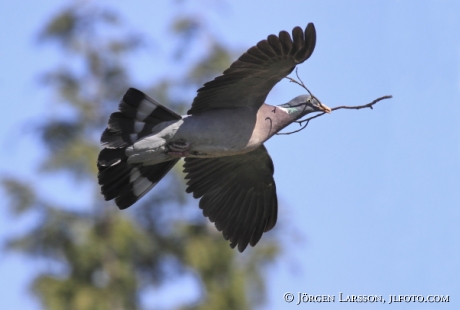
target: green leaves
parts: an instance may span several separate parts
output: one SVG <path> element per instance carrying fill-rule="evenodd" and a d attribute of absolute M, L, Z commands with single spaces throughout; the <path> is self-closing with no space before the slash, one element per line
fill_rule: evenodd
<path fill-rule="evenodd" d="M 33 189 L 25 183 L 18 180 L 14 178 L 5 178 L 1 180 L 2 189 L 9 195 L 10 201 L 10 207 L 14 214 L 19 215 L 29 210 L 33 205 L 36 199 L 35 193 Z"/>

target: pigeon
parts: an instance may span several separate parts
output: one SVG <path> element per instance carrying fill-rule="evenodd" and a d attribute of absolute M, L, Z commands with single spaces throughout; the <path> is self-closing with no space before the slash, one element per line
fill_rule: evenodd
<path fill-rule="evenodd" d="M 267 105 L 265 100 L 271 89 L 281 80 L 312 55 L 316 42 L 316 32 L 313 24 L 309 23 L 305 29 L 296 26 L 292 31 L 292 38 L 287 31 L 281 31 L 278 36 L 270 35 L 245 52 L 222 74 L 199 89 L 186 115 L 179 115 L 137 89 L 131 88 L 124 95 L 117 111 L 110 115 L 107 127 L 101 135 L 102 149 L 97 160 L 98 180 L 105 200 L 113 200 L 120 209 L 128 208 L 150 191 L 174 166 L 180 159 L 184 157 L 184 170 L 188 193 L 193 193 L 193 198 L 200 198 L 199 205 L 202 211 L 229 242 L 231 247 L 243 252 L 248 245 L 255 246 L 264 233 L 272 229 L 277 221 L 278 206 L 273 163 L 263 143 L 293 122 L 312 112 L 332 112 L 313 95 L 300 95 L 282 105 Z"/>

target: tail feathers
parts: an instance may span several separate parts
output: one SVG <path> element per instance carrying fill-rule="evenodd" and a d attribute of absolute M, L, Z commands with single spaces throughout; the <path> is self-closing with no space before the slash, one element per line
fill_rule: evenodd
<path fill-rule="evenodd" d="M 111 114 L 107 127 L 111 132 L 116 133 L 133 134 L 131 133 L 142 134 L 150 133 L 152 129 L 156 124 L 139 121 L 132 119 L 127 118 L 122 112 L 116 112 Z"/>
<path fill-rule="evenodd" d="M 120 193 L 120 188 L 121 188 L 130 182 L 130 173 L 133 167 L 125 162 L 112 166 L 108 167 L 103 167 L 103 169 L 99 169 L 98 180 L 101 187 L 101 192 L 104 196 L 105 200 L 111 200 L 116 198 Z"/>
<path fill-rule="evenodd" d="M 125 148 L 120 148 L 116 149 L 104 148 L 99 154 L 99 155 L 97 163 L 98 163 L 98 167 L 107 167 L 115 165 L 127 159 L 127 157 L 125 154 Z"/>
<path fill-rule="evenodd" d="M 101 191 L 107 201 L 108 200 L 115 199 L 117 206 L 121 209 L 126 209 L 142 197 L 161 180 L 172 167 L 176 164 L 179 159 L 173 159 L 175 160 L 160 163 L 153 165 L 144 166 L 141 164 L 128 164 L 125 160 L 112 166 L 106 167 L 100 170 L 98 177 L 101 187 Z"/>
<path fill-rule="evenodd" d="M 173 111 L 163 106 L 159 103 L 142 92 L 133 88 L 129 88 L 119 106 L 119 110 L 128 118 L 135 119 L 141 122 L 150 123 L 155 123 L 157 124 L 161 122 L 181 119 L 182 117 Z"/>
<path fill-rule="evenodd" d="M 113 148 L 121 148 L 131 145 L 140 139 L 152 133 L 153 128 L 162 122 L 182 119 L 182 117 L 176 113 L 163 106 L 142 92 L 131 87 L 126 93 L 119 105 L 119 111 L 111 114 L 107 127 L 101 137 L 101 143 L 104 147 Z"/>
<path fill-rule="evenodd" d="M 103 147 L 110 148 L 125 148 L 133 144 L 141 138 L 147 135 L 142 136 L 136 133 L 131 133 L 113 132 L 110 128 L 106 128 L 102 134 L 101 139 L 101 143 Z"/>
<path fill-rule="evenodd" d="M 140 91 L 130 87 L 124 96 L 119 106 L 119 111 L 111 114 L 107 127 L 101 137 L 101 143 L 105 147 L 99 154 L 97 165 L 99 170 L 98 179 L 103 194 L 106 200 L 114 199 L 120 209 L 128 208 L 143 196 L 160 181 L 173 166 L 177 163 L 178 159 L 159 163 L 154 165 L 145 165 L 141 163 L 129 164 L 125 152 L 126 148 L 142 138 L 152 133 L 155 126 L 163 122 L 177 120 L 181 120 L 181 116 L 163 106 Z"/>

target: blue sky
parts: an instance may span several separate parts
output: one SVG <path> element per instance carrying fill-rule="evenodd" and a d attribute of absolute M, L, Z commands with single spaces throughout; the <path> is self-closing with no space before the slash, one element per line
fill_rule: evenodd
<path fill-rule="evenodd" d="M 278 229 L 286 248 L 286 255 L 267 272 L 269 302 L 263 309 L 293 309 L 301 307 L 324 309 L 351 309 L 359 306 L 353 303 L 287 304 L 282 300 L 285 292 L 330 295 L 382 295 L 388 300 L 388 295 L 450 295 L 450 303 L 431 303 L 366 304 L 366 309 L 460 309 L 460 20 L 460 1 L 288 1 L 229 1 L 225 6 L 202 0 L 189 3 L 188 10 L 208 17 L 210 26 L 226 45 L 236 50 L 245 50 L 270 34 L 315 22 L 318 37 L 315 51 L 310 59 L 299 67 L 301 77 L 314 94 L 329 106 L 365 104 L 380 96 L 391 94 L 395 99 L 378 103 L 373 110 L 348 111 L 340 110 L 312 121 L 306 131 L 293 135 L 275 137 L 266 143 L 275 165 L 275 175 L 280 203 Z M 0 29 L 2 40 L 0 51 L 0 88 L 3 117 L 0 126 L 0 172 L 38 180 L 33 168 L 43 153 L 31 132 L 30 121 L 57 113 L 56 105 L 49 100 L 49 94 L 36 83 L 37 75 L 56 64 L 56 53 L 51 49 L 38 47 L 33 39 L 40 26 L 67 1 L 1 1 L 0 6 Z M 135 1 L 102 1 L 122 13 L 127 23 L 152 37 L 160 51 L 155 55 L 166 55 L 169 47 L 166 30 L 172 17 L 178 14 L 169 2 Z M 4 309 L 40 309 L 37 301 L 27 293 L 27 284 L 37 267 L 19 256 L 1 254 L 0 259 L 0 299 Z M 160 60 L 144 56 L 133 64 L 137 81 L 152 81 L 154 77 L 169 71 Z M 4 195 L 0 193 L 0 239 L 27 228 L 28 220 L 19 222 L 7 214 Z M 304 92 L 297 86 L 281 81 L 266 100 L 271 104 L 283 103 Z M 173 305 L 176 300 L 193 298 L 195 290 L 185 282 L 183 288 L 172 287 L 162 291 L 159 305 Z M 45 193 L 53 194 L 57 182 L 66 178 L 59 176 L 39 185 Z M 62 188 L 64 194 L 55 199 L 77 199 L 73 192 L 85 192 L 83 187 Z"/>

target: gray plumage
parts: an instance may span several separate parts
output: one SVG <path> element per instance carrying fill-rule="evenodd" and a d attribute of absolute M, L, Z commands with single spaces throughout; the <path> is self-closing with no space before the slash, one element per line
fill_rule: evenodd
<path fill-rule="evenodd" d="M 181 157 L 185 158 L 184 170 L 188 184 L 187 192 L 192 193 L 195 198 L 201 198 L 199 205 L 203 212 L 230 243 L 231 248 L 237 246 L 241 253 L 248 245 L 255 246 L 263 234 L 275 226 L 277 218 L 277 202 L 273 163 L 263 143 L 292 122 L 311 112 L 331 110 L 309 95 L 301 95 L 280 106 L 266 105 L 264 101 L 273 86 L 290 73 L 296 66 L 310 57 L 315 47 L 316 35 L 314 26 L 310 23 L 303 32 L 299 26 L 293 29 L 291 38 L 287 32 L 281 31 L 278 36 L 272 35 L 247 51 L 221 75 L 200 88 L 187 115 L 181 116 L 163 106 L 143 93 L 133 88 L 128 90 L 119 106 L 119 110 L 110 116 L 108 125 L 101 138 L 101 142 L 104 147 L 98 158 L 98 178 L 102 193 L 106 200 L 114 199 L 120 209 L 125 209 L 137 201 L 159 182 Z"/>

